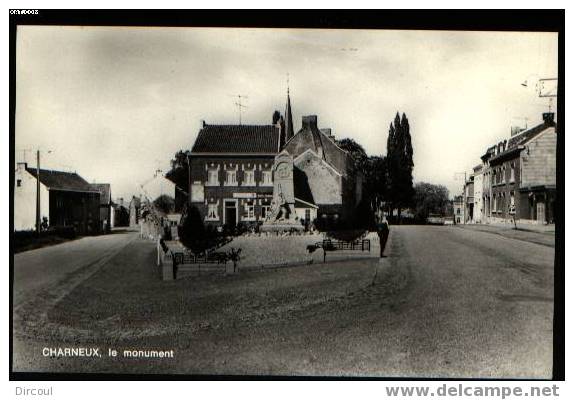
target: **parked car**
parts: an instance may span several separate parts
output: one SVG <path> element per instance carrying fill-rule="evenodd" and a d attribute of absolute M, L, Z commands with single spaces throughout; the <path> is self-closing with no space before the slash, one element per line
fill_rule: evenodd
<path fill-rule="evenodd" d="M 445 219 L 442 215 L 438 214 L 429 214 L 429 215 L 426 220 L 427 225 L 428 224 L 435 225 L 444 225 L 445 223 Z"/>

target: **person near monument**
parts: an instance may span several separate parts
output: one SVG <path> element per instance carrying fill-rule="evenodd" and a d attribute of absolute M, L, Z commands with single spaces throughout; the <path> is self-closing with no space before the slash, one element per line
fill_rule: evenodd
<path fill-rule="evenodd" d="M 377 228 L 377 234 L 379 238 L 380 246 L 380 257 L 383 258 L 385 257 L 384 252 L 389 235 L 390 231 L 389 225 L 385 213 L 378 217 Z"/>

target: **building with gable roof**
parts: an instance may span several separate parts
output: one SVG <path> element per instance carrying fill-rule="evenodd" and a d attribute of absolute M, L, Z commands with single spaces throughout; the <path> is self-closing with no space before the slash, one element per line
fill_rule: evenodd
<path fill-rule="evenodd" d="M 188 156 L 188 162 L 190 170 L 190 203 L 198 208 L 207 224 L 235 226 L 241 222 L 249 223 L 265 219 L 269 211 L 273 194 L 272 168 L 275 156 L 280 152 L 282 130 L 280 124 L 272 125 L 217 125 L 204 123 Z"/>
<path fill-rule="evenodd" d="M 78 234 L 92 234 L 100 232 L 100 191 L 96 189 L 76 173 L 40 169 L 40 219 L 47 222 L 48 226 L 74 226 Z M 37 168 L 28 168 L 27 163 L 18 163 L 15 173 L 14 204 L 14 230 L 35 230 L 36 220 Z"/>
<path fill-rule="evenodd" d="M 362 193 L 362 174 L 355 169 L 354 161 L 349 154 L 338 146 L 330 129 L 319 129 L 317 116 L 311 115 L 302 117 L 302 128 L 285 144 L 284 149 L 293 156 L 294 162 L 295 175 L 301 177 L 295 184 L 296 200 L 299 198 L 298 193 L 306 193 L 307 202 L 316 206 L 317 217 L 335 220 L 339 218 L 347 219 L 351 216 L 361 199 Z"/>
<path fill-rule="evenodd" d="M 111 196 L 111 185 L 108 183 L 92 183 L 90 186 L 95 190 L 97 190 L 100 194 L 100 211 L 99 215 L 100 221 L 100 231 L 105 233 L 109 233 L 114 225 L 114 220 L 115 214 L 113 208 L 113 204 Z"/>
<path fill-rule="evenodd" d="M 319 130 L 316 116 L 304 116 L 302 127 L 295 135 L 293 125 L 290 94 L 288 90 L 284 116 L 271 125 L 218 125 L 203 123 L 188 158 L 190 173 L 190 203 L 199 209 L 206 223 L 233 226 L 242 223 L 262 222 L 268 217 L 273 197 L 273 167 L 276 156 L 282 152 L 287 152 L 294 160 L 293 182 L 295 202 L 295 213 L 301 224 L 308 226 L 318 217 L 335 219 L 348 217 L 360 200 L 362 192 L 362 175 L 354 169 L 352 157 L 338 146 L 330 129 Z"/>
<path fill-rule="evenodd" d="M 545 224 L 554 222 L 555 218 L 556 184 L 556 157 L 557 135 L 556 126 L 553 113 L 544 113 L 542 123 L 529 129 L 512 133 L 510 138 L 490 147 L 482 157 L 483 163 L 483 200 L 485 221 L 492 222 L 510 222 L 515 218 L 520 222 Z"/>

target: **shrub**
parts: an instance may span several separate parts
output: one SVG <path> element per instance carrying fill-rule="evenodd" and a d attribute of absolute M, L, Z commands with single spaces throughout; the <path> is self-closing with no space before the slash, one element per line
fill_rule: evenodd
<path fill-rule="evenodd" d="M 193 206 L 186 206 L 183 213 L 180 224 L 178 227 L 178 233 L 181 243 L 192 252 L 197 254 L 220 247 L 229 242 L 228 236 L 224 230 L 221 234 L 217 229 L 211 226 L 205 226 L 201 217 L 199 210 Z"/>

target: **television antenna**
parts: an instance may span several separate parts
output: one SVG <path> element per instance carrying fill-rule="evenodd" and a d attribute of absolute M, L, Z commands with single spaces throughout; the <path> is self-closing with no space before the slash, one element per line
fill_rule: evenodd
<path fill-rule="evenodd" d="M 26 163 L 27 162 L 27 158 L 26 155 L 34 150 L 27 148 L 25 149 L 17 149 L 16 151 L 22 154 L 21 158 L 22 162 Z"/>
<path fill-rule="evenodd" d="M 242 99 L 248 99 L 247 95 L 236 94 L 238 95 L 229 95 L 238 99 L 233 103 L 238 107 L 239 119 L 239 125 L 243 124 L 242 123 L 242 109 L 247 108 L 249 108 L 244 104 L 242 103 Z"/>
<path fill-rule="evenodd" d="M 548 98 L 548 111 L 551 113 L 554 99 L 557 97 L 558 87 L 558 78 L 540 78 L 535 74 L 530 74 L 521 84 L 522 86 L 527 88 L 532 86 L 529 83 L 529 79 L 532 77 L 538 78 L 534 86 L 534 88 L 537 93 L 539 98 Z"/>

